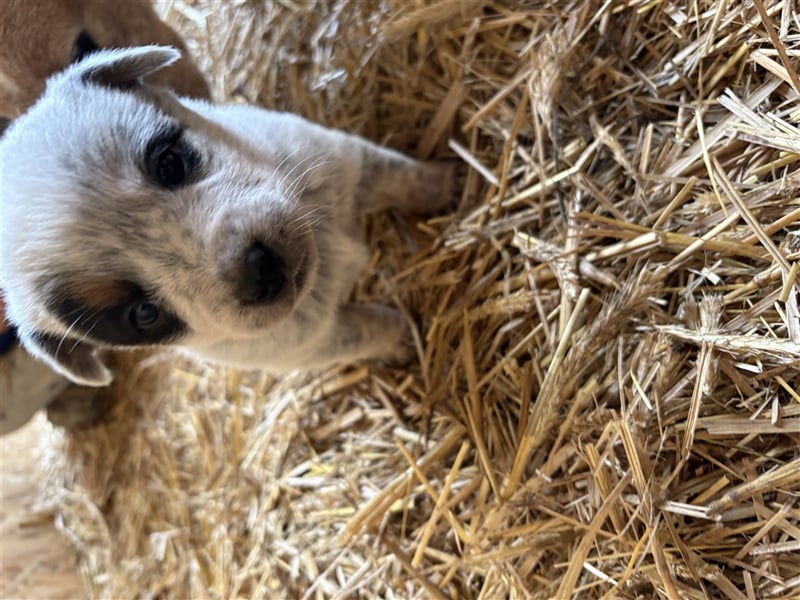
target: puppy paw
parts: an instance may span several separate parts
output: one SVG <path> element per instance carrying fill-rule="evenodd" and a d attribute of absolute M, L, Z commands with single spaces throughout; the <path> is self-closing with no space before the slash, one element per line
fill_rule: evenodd
<path fill-rule="evenodd" d="M 443 159 L 424 163 L 420 184 L 421 188 L 421 201 L 418 206 L 418 212 L 426 214 L 433 214 L 453 210 L 458 206 L 464 187 L 466 179 L 466 170 L 463 163 L 459 160 L 453 159 Z"/>
<path fill-rule="evenodd" d="M 417 353 L 412 333 L 408 323 L 402 312 L 394 308 L 386 307 L 381 307 L 384 313 L 383 344 L 379 353 L 375 358 L 382 364 L 388 367 L 397 368 L 408 366 L 416 361 Z"/>
<path fill-rule="evenodd" d="M 343 362 L 360 361 L 380 362 L 392 366 L 406 365 L 414 359 L 415 354 L 412 336 L 405 318 L 399 310 L 383 305 L 350 304 L 339 308 L 337 321 L 327 337 L 321 340 L 317 348 L 317 356 L 309 356 L 309 364 L 324 365 Z"/>
<path fill-rule="evenodd" d="M 16 343 L 0 357 L 0 436 L 24 426 L 39 409 L 44 408 L 67 389 L 70 384 L 66 379 L 29 354 Z"/>
<path fill-rule="evenodd" d="M 389 349 L 383 356 L 379 357 L 379 362 L 391 368 L 399 368 L 408 366 L 414 363 L 417 355 L 415 347 L 410 334 L 398 341 L 394 348 Z"/>

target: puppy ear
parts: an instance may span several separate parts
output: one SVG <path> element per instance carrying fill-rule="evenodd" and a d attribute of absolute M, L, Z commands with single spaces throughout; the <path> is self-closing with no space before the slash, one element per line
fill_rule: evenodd
<path fill-rule="evenodd" d="M 57 336 L 36 332 L 29 333 L 19 332 L 20 341 L 31 354 L 46 363 L 57 372 L 63 375 L 75 383 L 82 385 L 99 387 L 109 385 L 114 377 L 111 372 L 98 356 L 99 349 L 94 345 L 61 336 Z"/>
<path fill-rule="evenodd" d="M 152 45 L 122 49 L 95 51 L 71 68 L 71 74 L 76 75 L 84 82 L 97 84 L 102 86 L 127 89 L 141 83 L 142 78 L 175 62 L 181 57 L 181 53 L 172 47 Z"/>

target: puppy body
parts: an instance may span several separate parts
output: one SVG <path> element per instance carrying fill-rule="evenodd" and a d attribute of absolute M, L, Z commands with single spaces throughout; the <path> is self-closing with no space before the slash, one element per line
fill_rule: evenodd
<path fill-rule="evenodd" d="M 170 45 L 184 50 L 183 43 L 177 34 L 156 15 L 151 2 L 140 0 L 4 0 L 0 26 L 0 39 L 4 40 L 0 48 L 0 117 L 13 119 L 26 110 L 41 95 L 47 77 L 63 69 L 87 49 L 86 44 L 95 45 L 99 48 L 116 48 L 155 43 Z M 209 94 L 206 83 L 189 58 L 185 58 L 169 68 L 154 74 L 153 83 L 168 85 L 181 94 L 196 97 L 205 97 Z"/>
<path fill-rule="evenodd" d="M 2 142 L 3 229 L 2 264 L 9 314 L 27 348 L 76 382 L 101 386 L 111 379 L 96 349 L 173 344 L 210 359 L 238 366 L 282 371 L 362 358 L 405 359 L 404 325 L 398 312 L 381 306 L 342 304 L 366 262 L 366 252 L 359 235 L 358 216 L 391 207 L 414 211 L 436 211 L 452 202 L 452 167 L 419 162 L 347 134 L 322 128 L 296 116 L 244 106 L 213 106 L 203 101 L 180 99 L 136 82 L 178 58 L 174 50 L 150 47 L 95 54 L 50 81 L 43 99 L 12 126 Z"/>

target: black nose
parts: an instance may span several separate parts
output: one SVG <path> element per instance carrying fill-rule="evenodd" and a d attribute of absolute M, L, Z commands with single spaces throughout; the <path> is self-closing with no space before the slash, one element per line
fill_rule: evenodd
<path fill-rule="evenodd" d="M 260 243 L 255 243 L 244 252 L 242 276 L 236 291 L 237 298 L 244 303 L 266 303 L 276 299 L 286 282 L 284 261 L 274 250 Z"/>

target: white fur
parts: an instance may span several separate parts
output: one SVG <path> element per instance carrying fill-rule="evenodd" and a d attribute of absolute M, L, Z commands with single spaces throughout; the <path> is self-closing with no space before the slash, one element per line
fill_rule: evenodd
<path fill-rule="evenodd" d="M 364 266 L 366 253 L 357 223 L 361 214 L 391 207 L 414 211 L 436 211 L 452 203 L 452 169 L 449 164 L 421 163 L 348 134 L 324 128 L 293 115 L 239 105 L 215 106 L 199 100 L 178 99 L 166 92 L 141 85 L 137 80 L 177 59 L 177 52 L 160 46 L 97 53 L 50 80 L 44 97 L 11 127 L 0 143 L 2 155 L 2 281 L 10 316 L 27 348 L 76 382 L 103 386 L 112 378 L 95 350 L 118 346 L 94 334 L 112 326 L 97 316 L 110 307 L 117 281 L 132 281 L 186 327 L 175 343 L 197 355 L 237 366 L 283 371 L 363 358 L 406 359 L 405 325 L 397 311 L 380 306 L 346 305 L 345 299 Z M 285 258 L 287 275 L 292 282 L 274 302 L 244 306 L 232 291 L 242 253 L 253 240 L 263 241 Z M 200 157 L 196 178 L 175 190 L 155 185 L 141 162 L 148 144 L 166 127 L 180 124 L 183 139 Z M 84 303 L 67 318 L 54 312 L 53 306 L 77 294 Z"/>

